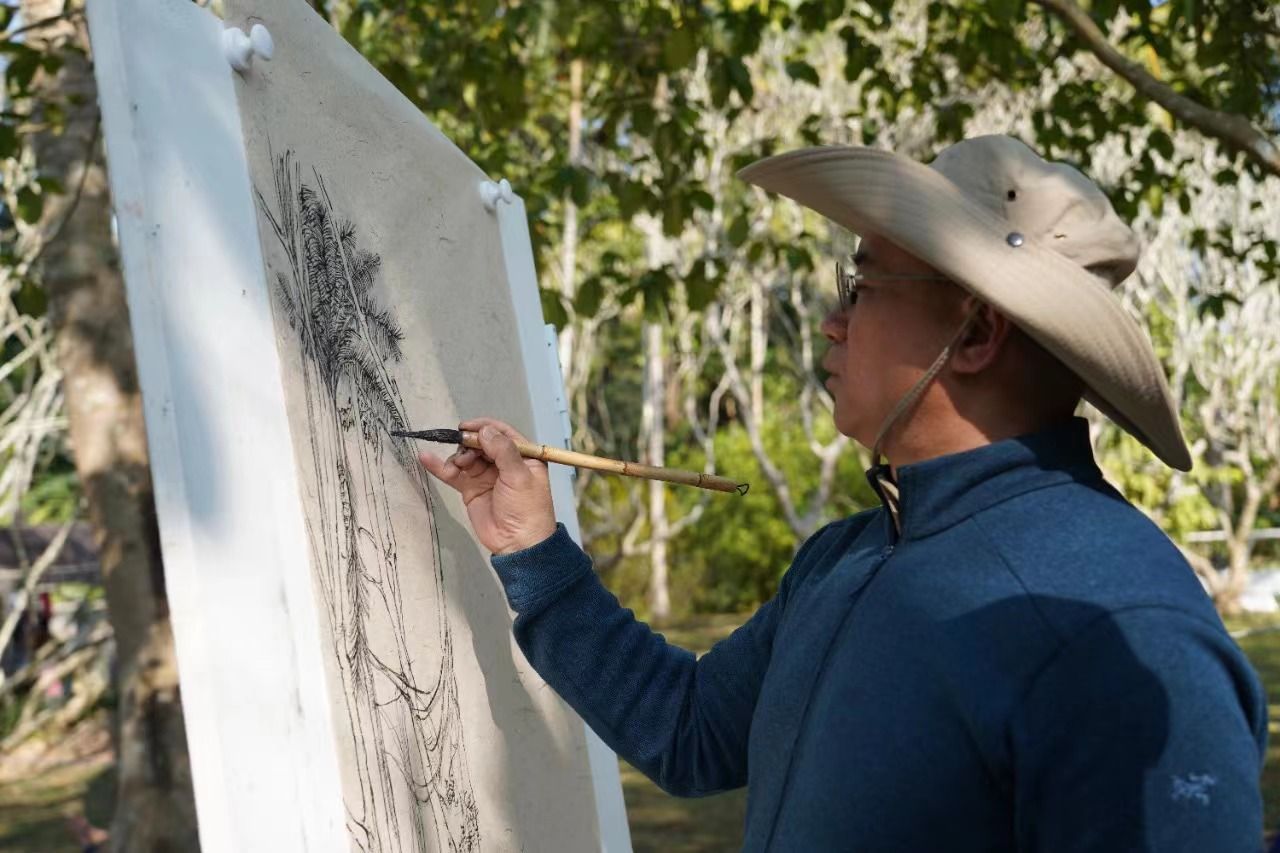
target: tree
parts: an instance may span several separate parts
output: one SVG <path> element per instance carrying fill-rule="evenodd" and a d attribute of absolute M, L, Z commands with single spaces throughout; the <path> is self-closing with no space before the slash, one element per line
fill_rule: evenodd
<path fill-rule="evenodd" d="M 43 288 L 65 391 L 68 427 L 78 478 L 95 534 L 117 648 L 119 701 L 117 810 L 111 829 L 112 850 L 197 849 L 198 842 L 185 733 L 160 552 L 141 403 L 124 291 L 111 235 L 110 204 L 101 154 L 95 83 L 87 54 L 88 42 L 80 7 L 47 0 L 22 0 L 22 20 L 30 22 L 18 43 L 11 31 L 4 43 L 12 59 L 4 75 L 13 109 L 5 121 L 0 156 L 22 156 L 22 145 L 29 142 L 36 179 L 16 192 L 19 216 L 39 229 L 39 248 L 26 257 L 8 259 Z"/>
<path fill-rule="evenodd" d="M 1154 330 L 1158 348 L 1172 369 L 1171 387 L 1182 412 L 1195 466 L 1188 475 L 1156 467 L 1113 427 L 1103 439 L 1114 474 L 1178 540 L 1221 611 L 1235 612 L 1248 580 L 1256 529 L 1280 492 L 1280 289 L 1275 288 L 1276 253 L 1269 243 L 1248 241 L 1246 235 L 1280 222 L 1280 179 L 1237 176 L 1218 147 L 1190 134 L 1176 134 L 1175 143 L 1189 164 L 1182 175 L 1199 199 L 1193 212 L 1167 207 L 1155 195 L 1135 224 L 1148 242 L 1139 269 L 1140 285 L 1128 293 L 1135 312 Z M 1222 546 L 1206 556 L 1189 543 L 1190 536 L 1208 529 Z"/>

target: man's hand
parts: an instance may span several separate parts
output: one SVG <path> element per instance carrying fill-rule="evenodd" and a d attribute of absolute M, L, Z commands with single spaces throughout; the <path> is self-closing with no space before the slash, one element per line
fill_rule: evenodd
<path fill-rule="evenodd" d="M 538 544 L 556 531 L 556 525 L 546 463 L 522 457 L 513 440 L 525 440 L 512 426 L 486 417 L 461 422 L 459 430 L 478 432 L 482 449 L 461 448 L 444 461 L 430 452 L 419 453 L 419 460 L 430 473 L 460 493 L 476 536 L 493 554 L 506 554 Z"/>

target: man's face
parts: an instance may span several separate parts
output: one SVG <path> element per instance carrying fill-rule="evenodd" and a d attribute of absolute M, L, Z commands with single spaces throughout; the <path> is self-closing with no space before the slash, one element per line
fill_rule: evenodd
<path fill-rule="evenodd" d="M 825 383 L 834 398 L 836 429 L 871 448 L 877 432 L 894 407 L 928 369 L 962 321 L 961 292 L 955 285 L 939 280 L 895 280 L 893 276 L 937 276 L 937 271 L 876 234 L 863 237 L 854 262 L 859 274 L 856 304 L 848 310 L 834 309 L 824 318 L 820 329 L 832 344 L 822 363 L 831 374 Z"/>

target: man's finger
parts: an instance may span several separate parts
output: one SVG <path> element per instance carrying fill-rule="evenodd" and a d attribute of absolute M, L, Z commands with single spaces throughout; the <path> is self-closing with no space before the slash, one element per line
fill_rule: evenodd
<path fill-rule="evenodd" d="M 423 451 L 419 453 L 419 461 L 433 476 L 455 489 L 459 489 L 457 482 L 462 473 L 451 461 L 447 462 L 429 451 Z"/>
<path fill-rule="evenodd" d="M 531 474 L 524 464 L 524 460 L 511 437 L 491 425 L 486 424 L 479 429 L 479 437 L 481 446 L 486 456 L 492 459 L 501 477 L 513 484 L 524 483 Z"/>
<path fill-rule="evenodd" d="M 419 454 L 419 459 L 428 471 L 460 494 L 464 503 L 469 505 L 474 498 L 492 490 L 498 476 L 497 469 L 486 462 L 483 466 L 474 466 L 469 470 L 463 470 L 454 463 L 453 457 L 443 460 L 431 453 L 424 451 Z"/>
<path fill-rule="evenodd" d="M 454 454 L 451 458 L 452 462 L 460 469 L 472 473 L 478 473 L 471 470 L 479 463 L 489 464 L 481 452 L 470 448 L 463 448 Z"/>
<path fill-rule="evenodd" d="M 493 418 L 482 417 L 468 420 L 459 424 L 459 429 L 478 433 L 486 426 L 491 427 L 514 441 L 529 441 L 521 433 L 509 424 Z"/>

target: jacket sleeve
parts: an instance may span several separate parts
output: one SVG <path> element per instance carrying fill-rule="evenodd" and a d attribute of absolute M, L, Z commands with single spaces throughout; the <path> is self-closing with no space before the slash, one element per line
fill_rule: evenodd
<path fill-rule="evenodd" d="M 775 632 L 786 603 L 790 571 L 776 596 L 760 608 L 750 620 L 700 658 L 668 643 L 621 605 L 596 577 L 590 559 L 560 525 L 552 537 L 524 551 L 490 558 L 515 613 L 514 637 L 533 667 L 609 746 L 668 792 L 680 796 L 700 796 L 745 785 L 747 777 L 747 740 L 755 703 L 770 659 Z"/>
<path fill-rule="evenodd" d="M 1023 702 L 1011 720 L 1010 741 L 1014 757 L 1015 812 L 1020 851 L 1259 851 L 1263 836 L 1260 779 L 1267 734 L 1265 695 L 1247 660 L 1221 628 L 1205 619 L 1176 609 L 1152 606 L 1129 609 L 1099 617 L 1058 652 L 1033 680 Z"/>

